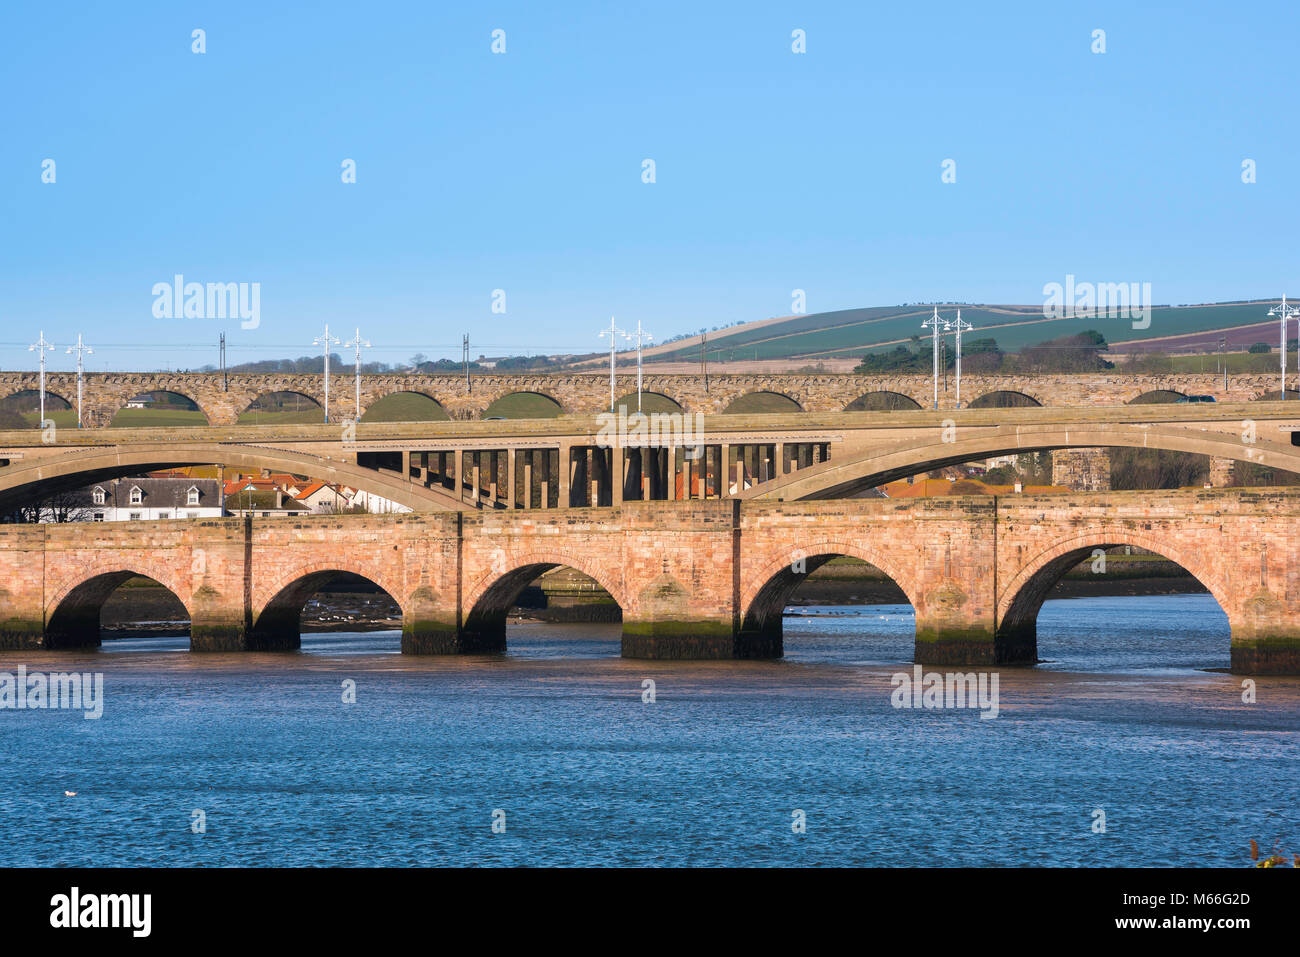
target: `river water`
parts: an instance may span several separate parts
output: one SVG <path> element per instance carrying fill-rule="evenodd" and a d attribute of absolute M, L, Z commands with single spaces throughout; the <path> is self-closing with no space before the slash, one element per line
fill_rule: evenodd
<path fill-rule="evenodd" d="M 913 620 L 910 606 L 799 608 L 786 621 L 786 659 L 773 662 L 643 662 L 619 658 L 618 627 L 511 623 L 508 654 L 498 658 L 405 658 L 396 632 L 307 634 L 301 653 L 191 656 L 184 638 L 119 639 L 92 653 L 3 655 L 0 671 L 98 671 L 104 674 L 104 716 L 89 721 L 76 711 L 0 709 L 0 865 L 1246 865 L 1249 839 L 1300 851 L 1300 678 L 1260 678 L 1254 703 L 1242 703 L 1242 678 L 1215 671 L 1228 665 L 1227 619 L 1209 595 L 1051 600 L 1039 616 L 1039 667 L 999 670 L 999 714 L 990 721 L 971 709 L 902 709 L 891 706 L 891 675 L 911 671 Z M 343 703 L 345 681 L 355 681 L 356 703 Z M 653 703 L 643 701 L 643 680 L 655 682 Z"/>

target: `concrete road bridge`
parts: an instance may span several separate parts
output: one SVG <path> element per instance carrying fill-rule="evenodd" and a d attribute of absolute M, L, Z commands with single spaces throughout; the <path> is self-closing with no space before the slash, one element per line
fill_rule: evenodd
<path fill-rule="evenodd" d="M 233 469 L 285 471 L 368 490 L 417 511 L 508 511 L 611 507 L 632 501 L 797 500 L 852 496 L 890 480 L 951 464 L 1013 453 L 1045 450 L 1067 456 L 1101 448 L 1163 449 L 1208 455 L 1220 463 L 1246 462 L 1300 473 L 1300 404 L 1258 400 L 1250 403 L 1171 404 L 1065 408 L 1044 407 L 916 411 L 650 417 L 566 416 L 555 419 L 127 429 L 55 429 L 0 432 L 0 512 L 64 489 L 151 470 L 190 465 L 218 465 Z"/>
<path fill-rule="evenodd" d="M 915 661 L 925 664 L 964 666 L 1027 665 L 1037 661 L 1037 612 L 1056 580 L 1098 548 L 1127 544 L 1154 551 L 1182 565 L 1204 585 L 1227 614 L 1231 635 L 1224 657 L 1239 674 L 1300 674 L 1300 489 L 1232 489 L 884 500 L 627 502 L 613 507 L 514 514 L 496 511 L 314 516 L 306 520 L 238 518 L 102 524 L 0 525 L 0 647 L 10 651 L 75 648 L 98 644 L 100 610 L 109 593 L 133 575 L 148 576 L 171 590 L 187 609 L 193 651 L 272 651 L 298 648 L 300 614 L 309 597 L 337 575 L 360 575 L 387 591 L 403 610 L 402 651 L 412 654 L 487 654 L 505 649 L 506 615 L 524 586 L 550 567 L 569 566 L 595 579 L 621 607 L 623 656 L 649 659 L 768 658 L 782 654 L 782 610 L 802 578 L 834 556 L 852 556 L 877 566 L 901 588 L 916 612 Z"/>

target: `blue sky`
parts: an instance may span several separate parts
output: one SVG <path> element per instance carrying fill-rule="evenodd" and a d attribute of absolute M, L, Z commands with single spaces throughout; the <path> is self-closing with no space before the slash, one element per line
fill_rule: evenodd
<path fill-rule="evenodd" d="M 217 333 L 227 331 L 231 361 L 307 354 L 326 320 L 345 339 L 357 325 L 375 345 L 367 360 L 402 361 L 415 352 L 459 357 L 461 333 L 470 333 L 476 355 L 599 348 L 596 334 L 613 313 L 625 329 L 640 321 L 659 337 L 791 312 L 791 290 L 805 289 L 809 311 L 934 300 L 1040 302 L 1047 281 L 1150 282 L 1157 303 L 1297 294 L 1297 64 L 1288 47 L 1300 19 L 1295 3 L 1142 5 L 767 3 L 540 4 L 322 3 L 285 11 L 264 3 L 56 3 L 7 7 L 0 17 L 0 324 L 0 369 L 31 368 L 38 331 L 64 346 L 80 331 L 97 350 L 89 369 L 196 367 L 216 360 Z M 261 283 L 261 322 L 154 318 L 152 287 L 180 272 L 188 281 Z M 192 29 L 206 30 L 206 54 L 191 53 Z M 807 54 L 791 53 L 793 29 L 806 30 Z M 357 183 L 341 183 L 342 160 L 356 160 Z M 493 289 L 506 290 L 506 314 L 491 313 Z M 493 29 L 506 31 L 506 54 L 491 53 Z M 1106 30 L 1106 53 L 1091 53 L 1093 29 Z M 1240 181 L 1245 158 L 1257 162 L 1257 183 Z M 941 183 L 943 160 L 956 160 L 957 182 Z M 44 159 L 56 160 L 56 183 L 40 182 Z M 643 159 L 656 161 L 656 183 L 642 183 Z M 50 368 L 71 367 L 60 347 Z"/>

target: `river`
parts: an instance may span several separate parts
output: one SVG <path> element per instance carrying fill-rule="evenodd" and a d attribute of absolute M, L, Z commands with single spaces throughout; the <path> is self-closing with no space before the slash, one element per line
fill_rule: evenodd
<path fill-rule="evenodd" d="M 1259 678 L 1253 703 L 1243 703 L 1243 678 L 1227 674 L 1227 619 L 1208 594 L 1048 601 L 1039 618 L 1039 667 L 999 669 L 999 715 L 989 721 L 974 709 L 902 709 L 891 706 L 892 675 L 911 671 L 913 619 L 910 606 L 802 607 L 786 618 L 786 658 L 770 662 L 651 662 L 620 659 L 617 625 L 510 624 L 508 654 L 499 658 L 404 657 L 395 632 L 306 634 L 300 653 L 191 656 L 184 638 L 121 638 L 97 651 L 0 655 L 0 670 L 103 672 L 103 718 L 56 710 L 0 710 L 0 863 L 7 865 L 1248 865 L 1248 840 L 1299 851 L 1300 678 Z M 342 702 L 346 681 L 355 682 L 356 703 Z M 643 702 L 644 680 L 654 681 L 654 702 Z"/>

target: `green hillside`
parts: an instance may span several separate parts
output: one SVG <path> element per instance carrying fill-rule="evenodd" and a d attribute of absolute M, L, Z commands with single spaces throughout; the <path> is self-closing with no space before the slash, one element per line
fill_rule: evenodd
<path fill-rule="evenodd" d="M 713 361 L 784 359 L 814 361 L 827 358 L 859 356 L 867 352 L 888 349 L 917 335 L 928 335 L 920 324 L 933 313 L 933 304 L 853 309 L 798 316 L 749 328 L 733 327 L 729 335 L 715 337 L 708 342 L 707 355 Z M 1112 345 L 1212 331 L 1267 322 L 1271 300 L 1180 306 L 1153 306 L 1149 328 L 1134 330 L 1131 320 L 1106 317 L 1045 319 L 1041 305 L 961 305 L 962 319 L 976 327 L 964 336 L 994 338 L 1003 350 L 1011 351 L 1089 328 L 1100 330 Z M 698 360 L 701 354 L 698 339 L 689 339 L 679 347 L 656 352 L 648 361 Z M 940 316 L 952 319 L 958 306 L 939 306 Z"/>

